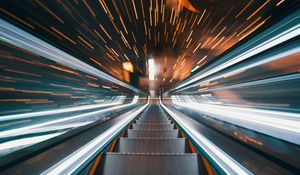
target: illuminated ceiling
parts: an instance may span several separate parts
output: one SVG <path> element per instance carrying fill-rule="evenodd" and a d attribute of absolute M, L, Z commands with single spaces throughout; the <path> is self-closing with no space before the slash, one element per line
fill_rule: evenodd
<path fill-rule="evenodd" d="M 161 84 L 167 88 L 190 75 L 192 71 L 200 70 L 215 58 L 238 42 L 252 33 L 263 25 L 267 25 L 269 21 L 295 4 L 294 0 L 219 0 L 100 0 L 40 1 L 36 0 L 32 1 L 22 0 L 24 1 L 8 1 L 1 5 L 1 13 L 7 16 L 19 25 L 55 45 L 63 49 L 82 60 L 123 80 L 126 78 L 122 66 L 124 62 L 131 62 L 134 67 L 134 72 L 138 74 L 142 88 L 146 88 L 148 84 L 148 70 L 147 59 L 154 58 L 156 69 L 155 81 L 156 87 L 149 87 L 154 89 Z"/>

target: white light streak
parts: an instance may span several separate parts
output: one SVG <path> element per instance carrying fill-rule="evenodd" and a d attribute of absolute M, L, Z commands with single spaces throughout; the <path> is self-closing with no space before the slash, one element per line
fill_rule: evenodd
<path fill-rule="evenodd" d="M 155 66 L 154 59 L 148 59 L 149 71 L 149 80 L 153 81 L 155 78 Z"/>
<path fill-rule="evenodd" d="M 225 106 L 214 104 L 197 103 L 192 97 L 186 96 L 178 97 L 180 96 L 172 96 L 172 102 L 177 105 L 190 109 L 196 110 L 201 112 L 201 113 L 213 118 L 227 122 L 262 133 L 278 138 L 300 145 L 300 114 L 285 112 L 267 110 L 250 108 Z"/>
<path fill-rule="evenodd" d="M 68 66 L 81 71 L 99 78 L 104 79 L 117 84 L 124 87 L 132 90 L 136 92 L 141 93 L 142 91 L 126 83 L 122 82 L 122 81 L 103 72 L 96 68 L 91 66 L 69 54 L 47 43 L 42 40 L 11 24 L 1 19 L 0 20 L 0 40 L 5 41 L 3 42 L 8 42 L 16 46 L 32 52 L 45 58 L 55 61 L 64 65 L 68 65 Z"/>
<path fill-rule="evenodd" d="M 45 135 L 32 137 L 19 139 L 2 143 L 0 145 L 0 155 L 8 154 L 9 153 L 23 148 L 40 142 L 44 141 L 62 134 L 65 132 L 61 132 L 59 133 L 49 134 Z"/>
<path fill-rule="evenodd" d="M 43 116 L 48 115 L 59 114 L 63 113 L 80 111 L 85 110 L 94 109 L 98 108 L 111 106 L 118 105 L 123 103 L 126 97 L 127 96 L 116 96 L 110 103 L 86 105 L 75 107 L 66 108 L 53 110 L 44 111 L 38 112 L 34 112 L 19 114 L 10 115 L 4 116 L 0 116 L 0 122 L 11 120 L 21 119 L 26 118 L 30 118 Z"/>
<path fill-rule="evenodd" d="M 34 124 L 28 126 L 20 127 L 3 131 L 0 132 L 0 138 L 3 138 L 8 137 L 21 135 L 27 131 L 35 128 L 39 128 L 47 126 L 54 124 L 69 122 L 74 122 L 84 118 L 86 119 L 89 117 L 93 116 L 106 112 L 114 111 L 115 110 L 120 109 L 134 105 L 137 101 L 136 99 L 133 99 L 132 103 L 123 105 L 113 106 L 113 107 L 95 111 L 82 114 L 69 117 L 65 117 L 57 119 L 50 120 L 45 122 Z"/>
<path fill-rule="evenodd" d="M 191 72 L 193 72 L 200 68 L 201 67 L 197 65 L 197 66 L 192 69 Z"/>
<path fill-rule="evenodd" d="M 106 131 L 85 145 L 53 166 L 41 174 L 45 175 L 60 174 L 70 175 L 73 173 L 82 165 L 87 161 L 100 150 L 105 146 L 107 142 L 111 141 L 119 132 L 123 130 L 126 125 L 130 123 L 133 119 L 147 107 L 149 103 L 149 99 L 148 98 L 148 103 L 140 108 L 136 109 L 133 109 L 136 111 L 130 111 L 130 113 L 126 113 L 121 117 L 122 119 L 121 120 Z"/>
<path fill-rule="evenodd" d="M 262 52 L 291 39 L 296 37 L 300 35 L 300 24 L 294 22 L 298 20 L 299 16 L 294 14 L 284 19 L 278 25 L 274 25 L 270 30 L 272 31 L 265 31 L 254 39 L 248 41 L 248 43 L 241 46 L 239 50 L 236 50 L 224 57 L 231 57 L 236 54 L 233 58 L 221 64 L 210 69 L 199 75 L 194 77 L 188 81 L 185 82 L 174 88 L 175 90 L 183 87 L 194 82 L 204 78 L 215 73 L 247 59 Z M 279 32 L 282 27 L 286 30 Z M 248 47 L 251 47 L 246 51 L 244 49 Z M 285 20 L 289 22 L 285 22 Z M 265 39 L 265 41 L 261 40 Z"/>
<path fill-rule="evenodd" d="M 232 158 L 218 147 L 205 137 L 198 131 L 189 125 L 179 116 L 173 111 L 172 111 L 165 106 L 160 100 L 161 105 L 172 117 L 189 135 L 209 156 L 226 174 L 232 174 L 247 175 L 252 174 L 252 173 Z"/>

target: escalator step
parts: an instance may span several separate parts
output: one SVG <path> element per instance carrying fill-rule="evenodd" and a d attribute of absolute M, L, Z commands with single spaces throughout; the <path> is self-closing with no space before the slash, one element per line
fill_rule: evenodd
<path fill-rule="evenodd" d="M 168 123 L 156 122 L 151 123 L 153 122 L 140 122 L 135 124 L 140 125 L 155 125 L 153 126 L 158 125 L 166 125 L 164 126 L 169 125 L 172 123 Z"/>
<path fill-rule="evenodd" d="M 104 162 L 104 166 L 101 174 L 108 175 L 142 175 L 140 174 L 147 175 L 167 175 L 165 174 L 174 175 L 198 175 L 199 173 L 198 158 L 197 154 L 132 154 L 110 153 L 106 153 Z"/>
<path fill-rule="evenodd" d="M 139 118 L 139 120 L 143 120 L 148 121 L 146 120 L 152 121 L 150 120 L 159 121 L 164 120 L 168 120 L 170 119 L 166 117 L 162 118 L 149 118 L 145 117 L 147 118 L 143 117 L 145 118 Z"/>
<path fill-rule="evenodd" d="M 140 119 L 167 119 L 167 117 L 161 116 L 141 116 Z"/>
<path fill-rule="evenodd" d="M 135 122 L 140 123 L 171 123 L 171 120 L 165 119 L 155 119 L 157 120 L 153 119 L 140 119 Z"/>
<path fill-rule="evenodd" d="M 186 140 L 183 138 L 123 138 L 125 137 L 121 138 L 120 137 L 118 149 L 117 148 L 116 152 L 127 153 L 178 153 L 185 153 L 187 149 L 186 146 Z"/>
<path fill-rule="evenodd" d="M 155 124 L 171 124 L 171 122 L 166 120 L 165 121 L 157 122 L 154 121 L 150 122 L 140 121 L 136 121 L 136 124 L 150 124 L 148 123 Z"/>
<path fill-rule="evenodd" d="M 174 128 L 174 124 L 157 125 L 146 124 L 133 124 L 133 127 L 131 128 L 136 129 L 172 129 Z"/>
<path fill-rule="evenodd" d="M 138 119 L 132 125 L 131 129 L 127 129 L 127 136 L 120 137 L 116 143 L 113 153 L 109 152 L 104 154 L 104 158 L 97 170 L 97 174 L 112 175 L 170 175 L 199 175 L 202 170 L 199 156 L 193 153 L 192 154 L 186 139 L 179 137 L 179 130 L 175 129 L 175 125 L 165 113 L 159 105 L 150 105 Z"/>
<path fill-rule="evenodd" d="M 153 138 L 162 137 L 175 138 L 179 136 L 178 130 L 147 130 L 140 130 L 128 129 L 128 138 L 145 137 L 151 137 Z"/>

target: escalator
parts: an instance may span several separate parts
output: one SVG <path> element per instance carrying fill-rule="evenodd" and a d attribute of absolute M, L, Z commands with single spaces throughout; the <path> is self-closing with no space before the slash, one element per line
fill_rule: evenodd
<path fill-rule="evenodd" d="M 191 141 L 187 139 L 185 135 L 174 122 L 163 110 L 160 106 L 154 102 L 139 116 L 131 124 L 120 136 L 112 142 L 105 152 L 100 153 L 93 162 L 89 165 L 84 174 L 89 174 L 120 175 L 124 174 L 137 175 L 143 174 L 148 175 L 153 174 L 157 175 L 161 174 L 180 175 L 184 174 L 188 175 L 211 174 L 216 174 L 216 171 L 213 169 L 204 156 L 197 152 Z"/>

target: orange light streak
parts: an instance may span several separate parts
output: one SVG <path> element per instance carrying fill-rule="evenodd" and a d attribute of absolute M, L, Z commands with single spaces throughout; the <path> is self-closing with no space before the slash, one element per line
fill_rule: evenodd
<path fill-rule="evenodd" d="M 270 2 L 270 0 L 268 0 L 263 4 L 254 12 L 247 18 L 247 20 L 251 19 L 254 15 L 260 11 L 265 5 L 268 5 L 266 4 Z"/>

